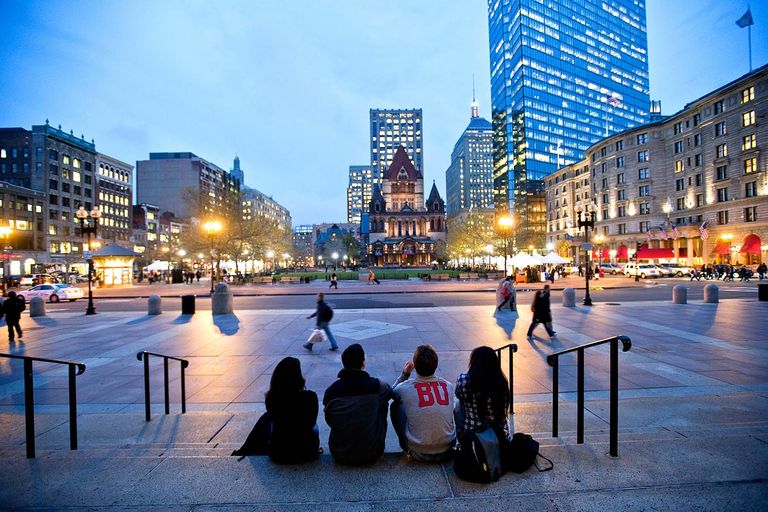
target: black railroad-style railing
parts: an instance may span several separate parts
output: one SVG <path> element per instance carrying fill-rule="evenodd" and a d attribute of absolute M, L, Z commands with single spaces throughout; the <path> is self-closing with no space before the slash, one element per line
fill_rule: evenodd
<path fill-rule="evenodd" d="M 33 361 L 43 362 L 55 364 L 64 364 L 68 366 L 69 408 L 70 440 L 70 450 L 76 450 L 78 446 L 77 433 L 77 415 L 76 382 L 75 377 L 84 373 L 86 368 L 85 364 L 77 362 L 0 353 L 0 357 L 23 360 L 24 387 L 25 401 L 26 445 L 26 452 L 27 458 L 35 458 L 34 407 Z"/>
<path fill-rule="evenodd" d="M 622 343 L 622 351 L 627 353 L 631 348 L 631 341 L 629 337 L 620 335 L 588 343 L 552 354 L 547 357 L 547 362 L 553 369 L 553 410 L 552 433 L 553 437 L 558 437 L 558 399 L 559 387 L 558 383 L 559 367 L 558 361 L 560 356 L 572 352 L 577 351 L 577 444 L 583 444 L 584 440 L 584 349 L 604 344 L 610 342 L 610 406 L 609 419 L 610 441 L 610 456 L 617 457 L 618 432 L 618 344 Z"/>
<path fill-rule="evenodd" d="M 502 354 L 504 350 L 508 350 L 508 374 L 510 398 L 510 412 L 514 414 L 514 396 L 513 373 L 513 354 L 518 351 L 518 346 L 515 344 L 509 344 L 502 347 L 495 349 L 496 354 L 499 360 L 499 365 L 502 366 Z"/>
<path fill-rule="evenodd" d="M 169 387 L 169 365 L 168 360 L 172 359 L 180 362 L 180 377 L 182 414 L 186 413 L 185 380 L 185 370 L 189 365 L 189 361 L 184 359 L 146 351 L 137 353 L 137 359 L 144 362 L 145 407 L 145 417 L 146 421 L 150 421 L 151 417 L 150 404 L 149 355 L 163 358 L 164 374 L 164 390 L 165 412 L 166 415 L 170 413 Z"/>

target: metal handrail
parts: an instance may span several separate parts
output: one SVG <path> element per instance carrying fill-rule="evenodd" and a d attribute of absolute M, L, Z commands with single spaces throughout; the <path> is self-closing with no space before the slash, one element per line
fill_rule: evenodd
<path fill-rule="evenodd" d="M 514 415 L 514 396 L 513 373 L 513 354 L 518 351 L 518 346 L 515 344 L 508 344 L 495 350 L 497 356 L 499 360 L 499 364 L 501 367 L 502 351 L 506 349 L 509 349 L 508 366 L 509 383 L 510 401 L 510 412 Z"/>
<path fill-rule="evenodd" d="M 149 356 L 163 357 L 164 371 L 164 385 L 165 415 L 169 414 L 169 373 L 168 360 L 171 359 L 181 362 L 180 374 L 181 394 L 182 414 L 186 413 L 185 382 L 185 374 L 184 370 L 189 366 L 189 361 L 181 358 L 145 351 L 137 352 L 137 360 L 144 362 L 145 405 L 145 417 L 146 421 L 150 421 L 151 417 L 150 410 L 150 392 L 149 369 Z"/>
<path fill-rule="evenodd" d="M 576 351 L 577 355 L 577 444 L 583 444 L 584 440 L 584 349 L 604 344 L 610 342 L 610 409 L 609 418 L 610 440 L 610 455 L 616 457 L 618 442 L 618 343 L 622 342 L 622 351 L 627 353 L 631 348 L 631 340 L 628 336 L 619 335 L 592 342 L 551 354 L 547 356 L 547 362 L 553 369 L 553 412 L 552 433 L 553 437 L 558 437 L 558 398 L 559 386 L 558 382 L 559 372 L 559 356 Z"/>
<path fill-rule="evenodd" d="M 26 458 L 35 458 L 34 410 L 33 369 L 32 362 L 36 361 L 57 364 L 68 364 L 69 403 L 70 450 L 76 450 L 78 446 L 77 435 L 77 413 L 76 384 L 75 377 L 84 373 L 87 365 L 77 362 L 28 356 L 0 353 L 0 357 L 24 360 L 24 371 L 25 415 L 26 433 Z"/>

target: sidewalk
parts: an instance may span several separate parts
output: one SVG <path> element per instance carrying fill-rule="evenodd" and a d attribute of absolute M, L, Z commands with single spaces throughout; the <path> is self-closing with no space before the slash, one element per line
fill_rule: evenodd
<path fill-rule="evenodd" d="M 373 375 L 392 382 L 418 343 L 431 342 L 440 354 L 439 374 L 451 380 L 466 369 L 470 350 L 481 343 L 497 347 L 513 341 L 520 347 L 514 359 L 515 430 L 533 433 L 556 466 L 553 472 L 507 475 L 492 485 L 467 484 L 454 477 L 451 465 L 412 464 L 399 454 L 391 427 L 388 432 L 387 455 L 370 468 L 337 467 L 327 453 L 327 427 L 321 415 L 318 421 L 326 454 L 316 463 L 283 467 L 257 456 L 239 460 L 227 455 L 242 442 L 263 409 L 263 399 L 274 365 L 285 355 L 299 356 L 308 387 L 322 393 L 340 369 L 340 355 L 319 348 L 310 354 L 300 347 L 313 325 L 304 310 L 250 310 L 215 319 L 203 312 L 188 318 L 171 314 L 151 318 L 140 313 L 103 313 L 87 320 L 79 313 L 59 313 L 43 319 L 22 318 L 26 342 L 2 349 L 46 357 L 81 360 L 89 367 L 78 379 L 79 451 L 68 451 L 66 370 L 41 364 L 35 365 L 37 459 L 25 460 L 23 401 L 20 365 L 0 359 L 0 455 L 5 463 L 0 471 L 0 503 L 5 509 L 25 507 L 168 510 L 397 510 L 414 506 L 427 510 L 648 510 L 763 510 L 768 493 L 768 347 L 764 346 L 768 304 L 750 300 L 725 300 L 721 304 L 641 302 L 571 308 L 552 306 L 559 341 L 538 337 L 531 344 L 524 339 L 531 312 L 492 314 L 492 306 L 337 310 L 332 328 L 342 346 L 359 341 L 367 351 L 367 370 Z M 633 349 L 620 355 L 619 458 L 608 457 L 607 347 L 589 349 L 586 358 L 586 445 L 575 445 L 575 357 L 560 362 L 560 438 L 551 438 L 551 370 L 544 361 L 548 353 L 614 334 L 630 335 Z M 162 415 L 162 364 L 152 363 L 153 420 L 144 422 L 142 364 L 134 358 L 140 349 L 188 357 L 187 390 L 188 414 L 180 415 L 178 367 L 171 365 L 171 415 Z"/>

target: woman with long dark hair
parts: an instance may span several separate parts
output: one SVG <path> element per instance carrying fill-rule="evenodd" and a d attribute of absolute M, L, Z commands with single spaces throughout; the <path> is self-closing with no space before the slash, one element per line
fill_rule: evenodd
<path fill-rule="evenodd" d="M 275 463 L 300 463 L 316 459 L 319 453 L 319 437 L 317 425 L 318 399 L 315 392 L 305 389 L 305 380 L 301 372 L 300 361 L 293 357 L 286 357 L 277 364 L 271 378 L 270 387 L 265 396 L 266 412 L 259 420 L 243 446 L 232 455 L 259 455 L 268 454 Z"/>
<path fill-rule="evenodd" d="M 492 348 L 485 346 L 474 348 L 471 354 L 468 372 L 458 376 L 455 394 L 458 400 L 457 415 L 457 430 L 460 437 L 468 433 L 490 427 L 509 438 L 509 425 L 507 416 L 510 404 L 509 387 L 508 381 L 501 369 L 497 355 Z"/>

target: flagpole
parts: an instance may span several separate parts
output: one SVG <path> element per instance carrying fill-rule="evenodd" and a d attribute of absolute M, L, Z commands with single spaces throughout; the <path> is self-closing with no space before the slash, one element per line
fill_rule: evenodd
<path fill-rule="evenodd" d="M 748 38 L 749 58 L 749 69 L 750 73 L 751 73 L 753 69 L 752 62 L 752 56 L 751 35 L 751 24 L 747 27 L 748 29 Z"/>

